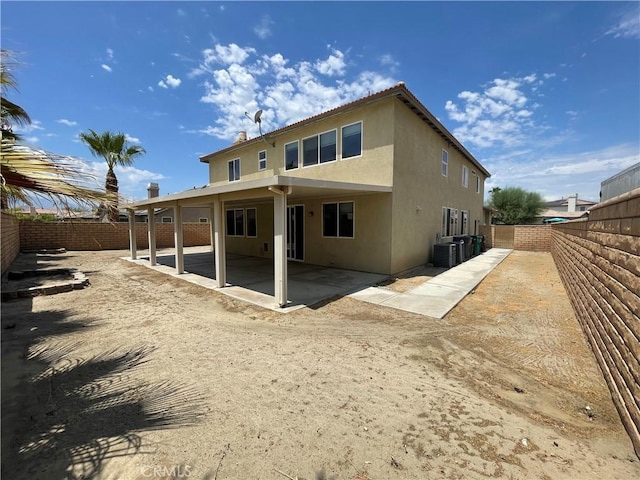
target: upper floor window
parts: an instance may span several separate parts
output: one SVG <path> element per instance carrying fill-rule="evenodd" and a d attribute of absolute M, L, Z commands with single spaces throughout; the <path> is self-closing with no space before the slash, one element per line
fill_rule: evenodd
<path fill-rule="evenodd" d="M 481 186 L 480 177 L 478 176 L 476 176 L 476 193 L 480 194 Z"/>
<path fill-rule="evenodd" d="M 443 149 L 442 152 L 442 175 L 446 177 L 448 176 L 448 153 L 447 151 Z"/>
<path fill-rule="evenodd" d="M 285 144 L 285 166 L 286 170 L 298 168 L 299 158 L 299 153 L 298 140 L 287 144 Z"/>
<path fill-rule="evenodd" d="M 332 131 L 310 137 L 303 140 L 303 166 L 317 165 L 319 163 L 324 163 L 336 160 L 336 153 L 337 149 L 336 144 L 336 130 Z"/>
<path fill-rule="evenodd" d="M 228 178 L 229 182 L 238 181 L 240 178 L 240 159 L 235 159 L 228 162 Z"/>
<path fill-rule="evenodd" d="M 267 166 L 267 154 L 266 150 L 265 150 L 258 152 L 258 169 L 261 170 L 265 170 Z"/>
<path fill-rule="evenodd" d="M 342 127 L 342 157 L 343 159 L 362 155 L 362 121 L 354 124 Z"/>
<path fill-rule="evenodd" d="M 462 183 L 463 187 L 468 188 L 469 182 L 469 171 L 468 167 L 464 166 L 462 168 Z"/>

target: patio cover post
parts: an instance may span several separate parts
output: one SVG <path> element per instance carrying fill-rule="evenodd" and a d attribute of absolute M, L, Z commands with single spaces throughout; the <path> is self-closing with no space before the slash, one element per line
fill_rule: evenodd
<path fill-rule="evenodd" d="M 274 286 L 275 300 L 280 307 L 285 307 L 287 304 L 287 286 L 288 281 L 287 274 L 286 230 L 287 194 L 277 187 L 268 187 L 274 194 Z"/>
<path fill-rule="evenodd" d="M 135 210 L 129 208 L 128 212 L 129 216 L 129 229 L 130 251 L 131 259 L 136 261 L 137 257 L 137 245 L 136 241 L 135 220 Z"/>
<path fill-rule="evenodd" d="M 177 273 L 180 274 L 184 273 L 184 265 L 183 242 L 183 233 L 182 216 L 181 207 L 178 202 L 175 202 L 174 207 L 174 233 L 175 255 L 175 261 Z"/>
<path fill-rule="evenodd" d="M 226 248 L 225 241 L 224 222 L 222 221 L 224 210 L 224 202 L 221 201 L 216 197 L 211 209 L 212 213 L 213 235 L 212 235 L 214 250 L 215 274 L 217 287 L 221 288 L 226 286 Z"/>
<path fill-rule="evenodd" d="M 155 266 L 157 262 L 156 261 L 156 244 L 155 221 L 154 208 L 151 206 L 147 208 L 147 219 L 148 235 L 149 257 L 149 261 L 151 266 Z"/>

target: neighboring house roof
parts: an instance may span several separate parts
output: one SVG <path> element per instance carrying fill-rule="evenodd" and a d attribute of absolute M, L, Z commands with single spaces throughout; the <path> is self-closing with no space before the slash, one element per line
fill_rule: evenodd
<path fill-rule="evenodd" d="M 308 118 L 264 134 L 271 141 L 277 136 L 292 130 L 363 106 L 390 97 L 396 97 L 401 101 L 422 120 L 429 125 L 441 136 L 489 178 L 490 174 L 478 161 L 407 88 L 404 82 L 400 82 L 395 86 Z M 200 157 L 200 162 L 207 163 L 215 156 L 231 152 L 249 145 L 263 141 L 263 137 L 258 137 L 229 146 L 221 150 Z"/>
<path fill-rule="evenodd" d="M 547 209 L 540 213 L 537 217 L 544 218 L 551 218 L 555 217 L 564 218 L 579 218 L 588 214 L 588 211 L 577 211 L 573 212 L 559 211 L 551 209 Z"/>
<path fill-rule="evenodd" d="M 546 207 L 551 207 L 568 206 L 568 202 L 569 202 L 568 198 L 562 198 L 564 199 L 554 200 L 545 203 Z M 593 206 L 598 202 L 587 201 L 589 200 L 583 200 L 578 198 L 576 201 L 576 206 Z"/>

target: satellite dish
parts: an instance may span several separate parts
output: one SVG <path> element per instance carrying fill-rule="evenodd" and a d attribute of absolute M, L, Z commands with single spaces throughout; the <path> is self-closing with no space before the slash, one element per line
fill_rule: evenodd
<path fill-rule="evenodd" d="M 253 119 L 254 123 L 258 124 L 259 128 L 260 135 L 262 139 L 264 142 L 269 144 L 273 147 L 275 148 L 275 142 L 271 142 L 266 139 L 264 134 L 262 133 L 261 126 L 261 117 L 263 113 L 263 109 L 259 109 L 254 115 Z M 245 116 L 250 119 L 252 119 L 251 118 L 248 113 L 249 112 L 245 112 Z"/>

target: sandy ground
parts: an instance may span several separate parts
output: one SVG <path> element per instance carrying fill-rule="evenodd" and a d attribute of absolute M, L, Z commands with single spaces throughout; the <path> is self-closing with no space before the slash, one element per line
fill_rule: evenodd
<path fill-rule="evenodd" d="M 306 308 L 285 315 L 264 310 L 118 259 L 127 252 L 71 252 L 39 258 L 42 266 L 79 268 L 92 281 L 89 289 L 2 303 L 2 476 L 11 479 L 97 478 L 102 479 L 362 479 L 625 479 L 640 478 L 640 464 L 621 425 L 598 368 L 580 330 L 549 254 L 514 252 L 442 321 L 342 298 L 314 309 Z"/>

